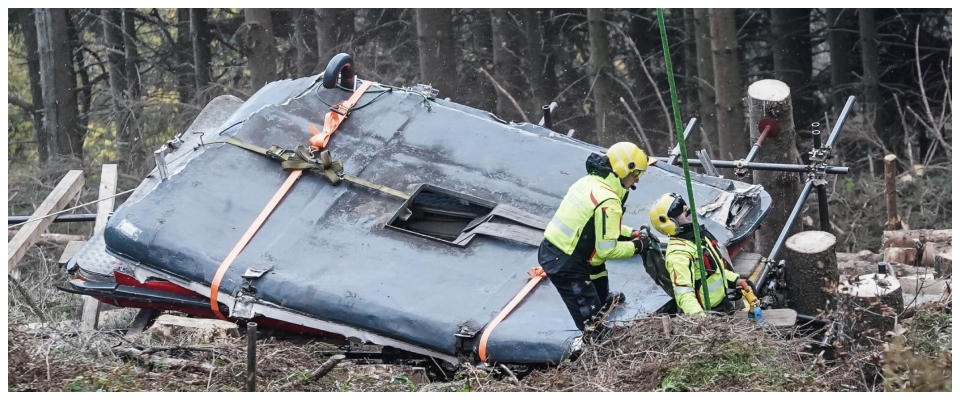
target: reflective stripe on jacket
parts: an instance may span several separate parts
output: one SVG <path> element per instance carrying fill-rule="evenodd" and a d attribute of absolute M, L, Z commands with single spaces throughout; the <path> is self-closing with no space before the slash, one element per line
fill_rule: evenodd
<path fill-rule="evenodd" d="M 569 189 L 552 219 L 544 231 L 544 238 L 564 253 L 584 260 L 595 266 L 602 264 L 605 260 L 627 258 L 634 255 L 635 247 L 631 241 L 617 241 L 622 237 L 630 237 L 633 229 L 622 224 L 623 205 L 621 200 L 626 194 L 626 190 L 615 175 L 611 173 L 604 178 L 594 175 L 588 175 L 575 182 Z M 592 238 L 593 243 L 580 242 L 584 238 Z M 592 226 L 592 232 L 587 228 Z"/>
<path fill-rule="evenodd" d="M 696 314 L 704 312 L 703 302 L 704 292 L 709 293 L 711 309 L 719 305 L 726 295 L 726 288 L 730 282 L 735 282 L 739 277 L 721 256 L 710 240 L 704 240 L 703 254 L 707 271 L 706 288 L 701 287 L 699 264 L 695 263 L 697 251 L 694 242 L 677 237 L 670 237 L 665 256 L 666 267 L 671 276 L 676 304 L 685 314 Z M 695 293 L 695 288 L 700 288 L 699 293 Z"/>

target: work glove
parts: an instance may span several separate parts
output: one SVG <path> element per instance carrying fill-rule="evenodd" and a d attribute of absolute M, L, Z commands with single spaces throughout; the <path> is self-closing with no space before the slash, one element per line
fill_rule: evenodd
<path fill-rule="evenodd" d="M 746 282 L 751 291 L 756 294 L 757 292 L 754 284 L 751 280 L 747 279 L 739 278 L 741 279 L 738 279 L 734 282 L 730 283 L 729 288 L 732 289 L 742 289 L 741 282 Z"/>
<path fill-rule="evenodd" d="M 645 240 L 640 239 L 639 237 L 635 237 L 632 241 L 635 247 L 635 253 L 633 254 L 639 254 L 645 251 L 646 244 Z"/>
<path fill-rule="evenodd" d="M 638 230 L 633 230 L 630 236 L 634 239 L 638 239 L 642 241 L 646 241 L 647 237 L 646 233 Z"/>

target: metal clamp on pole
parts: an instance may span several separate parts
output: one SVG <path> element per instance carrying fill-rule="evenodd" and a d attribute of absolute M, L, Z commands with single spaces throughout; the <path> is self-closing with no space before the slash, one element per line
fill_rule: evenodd
<path fill-rule="evenodd" d="M 159 149 L 154 152 L 154 158 L 159 174 L 161 181 L 168 179 L 167 165 L 165 159 L 165 157 L 168 147 L 166 144 Z"/>

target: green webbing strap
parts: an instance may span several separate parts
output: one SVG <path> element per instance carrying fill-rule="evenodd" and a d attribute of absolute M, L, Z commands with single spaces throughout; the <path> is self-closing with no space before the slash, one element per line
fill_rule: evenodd
<path fill-rule="evenodd" d="M 217 143 L 227 143 L 258 154 L 264 155 L 270 158 L 281 161 L 281 165 L 284 171 L 297 170 L 315 170 L 322 174 L 336 186 L 341 179 L 406 200 L 409 199 L 409 195 L 398 190 L 343 173 L 343 167 L 341 161 L 332 161 L 327 150 L 321 153 L 320 160 L 316 159 L 306 147 L 298 146 L 293 150 L 285 149 L 275 145 L 267 149 L 233 138 L 226 138 L 203 143 L 207 145 Z"/>
<path fill-rule="evenodd" d="M 666 71 L 667 71 L 675 122 L 676 131 L 678 139 L 678 146 L 680 150 L 684 174 L 688 197 L 687 198 L 693 221 L 694 233 L 697 252 L 697 263 L 699 267 L 701 278 L 701 287 L 707 288 L 706 280 L 707 276 L 703 261 L 703 250 L 701 246 L 701 237 L 693 190 L 690 177 L 689 166 L 684 138 L 682 132 L 682 123 L 675 84 L 664 21 L 663 16 L 663 12 L 661 8 L 657 8 L 657 16 L 664 53 Z M 712 308 L 708 289 L 704 293 L 704 309 L 708 311 Z"/>

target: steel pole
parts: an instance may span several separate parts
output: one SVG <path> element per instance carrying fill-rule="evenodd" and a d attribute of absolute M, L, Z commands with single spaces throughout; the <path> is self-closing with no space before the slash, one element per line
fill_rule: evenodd
<path fill-rule="evenodd" d="M 810 167 L 806 165 L 771 163 L 761 163 L 751 162 L 742 164 L 742 168 L 753 170 L 763 170 L 789 172 L 810 172 Z M 718 168 L 737 168 L 737 161 L 715 160 L 711 163 Z M 825 172 L 829 174 L 847 174 L 850 167 L 826 166 Z M 689 159 L 688 161 L 691 166 L 702 166 L 701 160 L 695 159 Z"/>
<path fill-rule="evenodd" d="M 845 105 L 841 112 L 831 133 L 825 145 L 829 148 L 832 147 L 837 138 L 839 133 L 844 125 L 848 115 L 854 104 L 855 100 L 855 96 L 849 96 Z"/>
<path fill-rule="evenodd" d="M 257 329 L 257 324 L 254 322 L 248 322 L 246 335 L 247 337 L 247 368 L 246 391 L 251 392 L 256 392 L 256 351 Z"/>
<path fill-rule="evenodd" d="M 807 181 L 803 188 L 798 200 L 785 225 L 767 258 L 768 262 L 764 266 L 755 285 L 758 291 L 765 291 L 765 285 L 773 262 L 776 258 L 784 243 L 792 225 L 797 217 L 811 191 L 814 181 L 812 175 Z"/>
<path fill-rule="evenodd" d="M 756 143 L 752 147 L 749 153 L 745 159 L 746 162 L 751 162 L 757 155 L 760 148 L 765 140 L 771 129 L 770 125 L 767 125 L 759 137 Z"/>
<path fill-rule="evenodd" d="M 826 188 L 825 186 L 825 182 L 820 182 L 817 186 L 818 207 L 820 224 L 821 230 L 832 234 L 830 227 L 828 208 L 828 201 Z"/>
<path fill-rule="evenodd" d="M 680 144 L 678 143 L 671 152 L 668 159 L 668 164 L 672 165 L 676 165 L 680 155 Z M 686 141 L 698 122 L 697 118 L 691 118 L 684 130 L 683 135 L 684 142 Z M 691 162 L 691 166 L 693 160 L 687 160 Z M 699 165 L 699 161 L 698 159 L 697 165 Z"/>
<path fill-rule="evenodd" d="M 58 223 L 65 222 L 91 222 L 96 220 L 96 214 L 62 214 L 57 216 L 52 222 Z M 30 216 L 8 216 L 8 225 L 26 222 L 30 219 Z"/>

